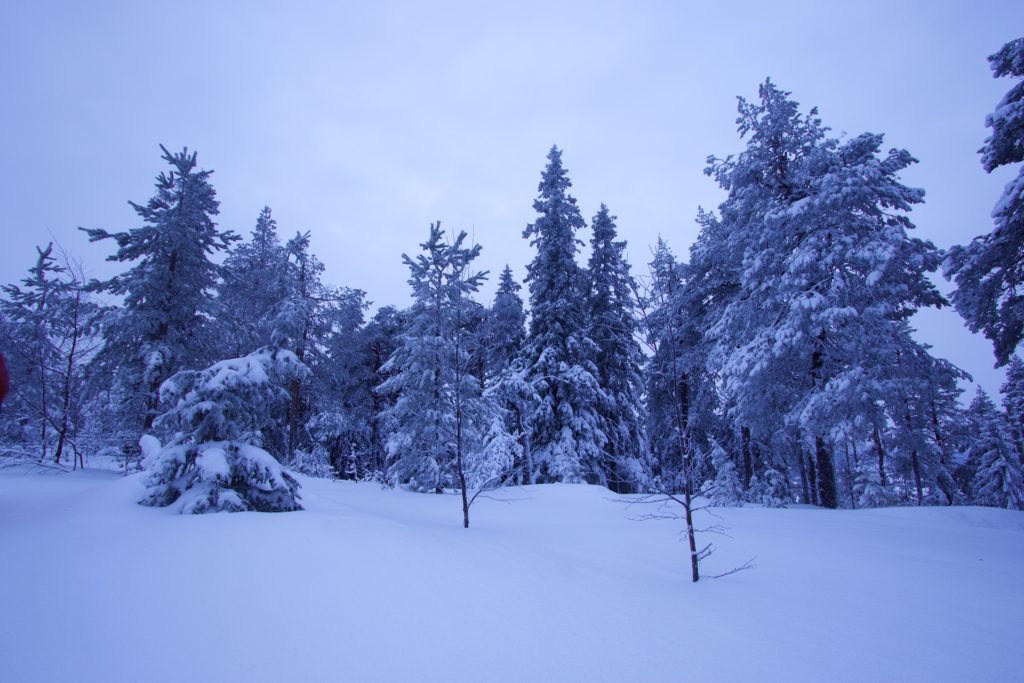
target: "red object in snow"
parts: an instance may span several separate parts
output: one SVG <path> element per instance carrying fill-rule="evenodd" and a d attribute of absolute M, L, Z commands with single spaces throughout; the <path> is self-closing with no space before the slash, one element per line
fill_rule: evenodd
<path fill-rule="evenodd" d="M 7 394 L 9 389 L 9 376 L 5 362 L 4 355 L 0 352 L 0 406 L 2 406 L 3 401 Z"/>

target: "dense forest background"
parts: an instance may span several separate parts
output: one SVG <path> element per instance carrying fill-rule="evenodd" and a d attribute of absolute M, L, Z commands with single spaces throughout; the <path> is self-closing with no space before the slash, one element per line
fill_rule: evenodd
<path fill-rule="evenodd" d="M 977 504 L 1024 508 L 1024 364 L 1016 354 L 1024 325 L 1024 175 L 1016 175 L 994 207 L 992 231 L 946 252 L 915 236 L 912 214 L 924 191 L 904 185 L 899 175 L 917 161 L 904 149 L 885 149 L 881 134 L 838 135 L 769 79 L 754 100 L 740 99 L 737 121 L 741 152 L 708 159 L 705 171 L 727 195 L 716 211 L 698 211 L 699 237 L 681 257 L 667 238 L 652 246 L 650 263 L 628 264 L 613 210 L 604 205 L 588 221 L 578 208 L 561 150 L 550 149 L 533 206 L 537 217 L 522 231 L 535 253 L 522 283 L 508 267 L 494 275 L 473 266 L 483 246 L 434 222 L 424 229 L 424 241 L 404 255 L 413 305 L 371 309 L 366 291 L 327 283 L 307 233 L 280 227 L 267 206 L 245 239 L 217 225 L 219 206 L 210 171 L 201 169 L 195 151 L 161 149 L 164 164 L 151 199 L 133 206 L 141 226 L 121 233 L 86 227 L 87 239 L 107 245 L 122 271 L 107 280 L 90 279 L 67 245 L 43 244 L 22 281 L 4 286 L 0 339 L 13 384 L 0 418 L 3 458 L 77 467 L 94 457 L 116 458 L 127 471 L 144 466 L 151 472 L 147 503 L 165 505 L 181 500 L 187 511 L 297 508 L 295 471 L 315 476 L 377 481 L 427 492 L 461 491 L 466 526 L 473 499 L 486 489 L 523 483 L 588 482 L 618 491 L 706 497 L 713 505 L 810 503 L 827 507 Z M 918 309 L 951 306 L 993 343 L 996 363 L 1008 367 L 1000 397 L 961 395 L 966 374 L 915 339 L 909 320 Z M 981 165 L 987 171 L 1024 161 L 1024 39 L 1017 39 L 989 58 L 994 74 L 1014 83 L 988 120 Z M 928 275 L 941 271 L 956 287 L 949 298 L 938 292 Z M 479 301 L 480 287 L 490 277 L 499 283 L 492 301 Z"/>

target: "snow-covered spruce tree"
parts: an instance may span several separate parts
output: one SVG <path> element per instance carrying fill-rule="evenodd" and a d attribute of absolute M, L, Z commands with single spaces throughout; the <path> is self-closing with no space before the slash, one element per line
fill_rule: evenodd
<path fill-rule="evenodd" d="M 819 500 L 825 508 L 839 505 L 830 437 L 839 392 L 857 393 L 865 362 L 864 350 L 892 335 L 893 327 L 920 307 L 944 302 L 925 274 L 938 268 L 939 254 L 931 243 L 908 237 L 913 226 L 906 214 L 924 193 L 900 184 L 897 174 L 915 161 L 906 150 L 894 150 L 880 157 L 881 135 L 865 134 L 842 141 L 828 138 L 815 110 L 805 117 L 787 94 L 768 81 L 760 87 L 760 103 L 739 102 L 739 132 L 748 139 L 747 149 L 738 156 L 711 160 L 707 170 L 730 195 L 720 208 L 729 243 L 742 264 L 740 295 L 729 302 L 709 333 L 716 339 L 715 364 L 744 424 L 758 423 L 766 406 L 763 396 L 787 392 L 784 415 L 813 438 Z"/>
<path fill-rule="evenodd" d="M 507 264 L 499 276 L 499 282 L 492 305 L 489 309 L 484 327 L 484 340 L 488 383 L 506 370 L 520 357 L 526 338 L 526 318 L 523 301 L 519 294 L 521 286 L 514 278 L 511 268 Z"/>
<path fill-rule="evenodd" d="M 106 260 L 135 263 L 129 270 L 107 281 L 90 283 L 91 289 L 123 297 L 123 308 L 103 326 L 104 345 L 91 370 L 97 381 L 122 398 L 121 412 L 127 432 L 149 432 L 157 415 L 160 384 L 182 368 L 208 362 L 214 354 L 209 322 L 215 306 L 212 294 L 219 270 L 210 258 L 213 253 L 226 249 L 237 237 L 232 233 L 219 231 L 213 219 L 219 212 L 219 204 L 209 180 L 212 171 L 197 169 L 196 154 L 185 149 L 173 154 L 161 145 L 164 160 L 172 169 L 157 176 L 156 193 L 144 206 L 130 202 L 144 226 L 114 234 L 102 229 L 83 229 L 92 241 L 113 240 L 119 249 Z"/>
<path fill-rule="evenodd" d="M 522 356 L 526 335 L 526 319 L 523 302 L 518 293 L 522 287 L 514 279 L 510 268 L 506 265 L 501 274 L 493 303 L 488 312 L 484 328 L 484 346 L 486 358 L 486 393 L 504 412 L 504 430 L 516 439 L 518 457 L 513 466 L 515 482 L 520 484 L 531 481 L 532 469 L 530 459 L 528 419 L 536 396 L 527 380 Z"/>
<path fill-rule="evenodd" d="M 957 288 L 951 298 L 972 331 L 980 331 L 993 342 L 997 365 L 1004 365 L 1024 338 L 1024 165 L 1007 186 L 991 213 L 995 224 L 990 233 L 977 237 L 969 245 L 952 247 L 944 263 L 944 274 L 956 283 Z M 980 151 L 984 168 L 988 173 L 999 167 L 1024 161 L 1024 80 L 1019 80 L 1006 94 L 985 122 L 992 132 Z M 1008 43 L 988 58 L 994 77 L 1024 77 L 1024 37 Z"/>
<path fill-rule="evenodd" d="M 539 216 L 522 233 L 538 251 L 528 268 L 531 318 L 529 339 L 524 354 L 527 371 L 526 377 L 538 398 L 529 420 L 534 482 L 564 481 L 606 484 L 607 478 L 602 463 L 607 436 L 603 433 L 599 409 L 609 401 L 599 384 L 594 360 L 598 347 L 587 335 L 587 322 L 582 304 L 586 299 L 586 276 L 575 260 L 580 243 L 574 234 L 585 226 L 574 198 L 568 193 L 571 183 L 557 147 L 552 147 L 538 188 L 539 194 L 533 205 Z"/>
<path fill-rule="evenodd" d="M 249 240 L 232 248 L 222 266 L 223 279 L 218 288 L 218 323 L 222 329 L 226 345 L 240 355 L 271 343 L 271 329 L 276 310 L 282 299 L 282 282 L 286 260 L 286 254 L 277 234 L 277 224 L 269 207 L 264 207 L 259 215 Z"/>
<path fill-rule="evenodd" d="M 397 373 L 396 369 L 388 365 L 388 361 L 398 347 L 406 325 L 406 313 L 397 311 L 394 307 L 384 306 L 379 309 L 371 320 L 360 332 L 360 346 L 370 384 L 370 412 L 366 424 L 369 431 L 368 438 L 367 468 L 374 478 L 385 480 L 387 472 L 387 443 L 394 429 L 393 408 L 397 397 L 395 391 L 380 390 L 387 380 Z"/>
<path fill-rule="evenodd" d="M 181 514 L 249 510 L 269 512 L 299 510 L 298 483 L 262 445 L 264 429 L 269 419 L 289 400 L 288 385 L 292 380 L 308 375 L 309 371 L 290 350 L 272 347 L 266 347 L 243 357 L 220 361 L 201 371 L 183 371 L 164 382 L 161 388 L 162 400 L 170 409 L 158 418 L 157 424 L 174 434 L 164 447 L 154 436 L 144 435 L 141 442 L 148 474 L 146 496 L 139 502 L 145 505 L 164 506 L 175 504 Z"/>
<path fill-rule="evenodd" d="M 998 411 L 986 393 L 980 387 L 969 411 L 974 418 L 976 436 L 967 453 L 967 459 L 974 472 L 971 489 L 973 503 L 1015 510 L 1024 510 L 1024 469 L 1014 447 L 1004 415 Z"/>
<path fill-rule="evenodd" d="M 612 490 L 621 493 L 634 491 L 651 476 L 640 419 L 642 383 L 641 371 L 642 353 L 634 335 L 638 328 L 634 310 L 634 288 L 624 253 L 626 242 L 617 240 L 615 217 L 611 215 L 603 203 L 592 221 L 591 253 L 587 272 L 589 283 L 587 302 L 588 335 L 598 347 L 594 359 L 598 381 L 608 399 L 597 407 L 602 429 L 607 438 L 601 465 L 605 479 Z"/>
<path fill-rule="evenodd" d="M 480 251 L 480 246 L 465 247 L 466 232 L 460 232 L 451 243 L 446 242 L 439 223 L 432 224 L 428 240 L 421 245 L 423 253 L 414 258 L 402 255 L 409 269 L 414 299 L 407 328 L 388 363 L 397 372 L 380 387 L 385 392 L 394 392 L 398 398 L 391 411 L 395 426 L 387 444 L 391 464 L 389 475 L 392 481 L 422 491 L 442 492 L 445 488 L 459 488 L 462 497 L 463 525 L 468 529 L 473 490 L 485 486 L 511 468 L 515 450 L 504 436 L 498 408 L 483 395 L 470 349 L 479 347 L 470 340 L 470 295 L 478 290 L 487 273 L 468 270 Z"/>
<path fill-rule="evenodd" d="M 1017 451 L 1024 465 L 1024 362 L 1016 355 L 1010 358 L 1007 368 L 1005 381 L 1001 388 L 1002 401 L 1008 420 Z"/>
<path fill-rule="evenodd" d="M 54 462 L 59 465 L 70 444 L 75 452 L 77 467 L 81 455 L 72 437 L 81 424 L 80 404 L 84 365 L 98 343 L 93 330 L 102 312 L 86 291 L 81 269 L 64 254 L 60 264 L 51 243 L 44 248 L 37 248 L 36 262 L 20 285 L 4 285 L 0 308 L 3 318 L 0 343 L 5 351 L 15 391 L 2 414 L 4 425 L 1 433 L 29 438 L 40 461 L 52 456 Z"/>

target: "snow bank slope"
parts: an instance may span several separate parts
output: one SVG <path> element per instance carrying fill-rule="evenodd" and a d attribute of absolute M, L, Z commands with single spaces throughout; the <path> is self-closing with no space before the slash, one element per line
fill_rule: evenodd
<path fill-rule="evenodd" d="M 625 507 L 604 489 L 582 486 L 541 486 L 502 492 L 508 502 L 480 501 L 473 511 L 473 529 L 462 530 L 457 498 L 381 490 L 377 486 L 303 479 L 304 513 L 183 516 L 137 505 L 141 482 L 88 471 L 67 476 L 0 473 L 0 681 L 470 681 L 1024 681 L 1018 647 L 1024 624 L 1024 514 L 979 508 L 858 511 L 731 509 L 721 511 L 732 538 L 715 540 L 720 549 L 704 566 L 707 574 L 721 572 L 757 554 L 757 569 L 691 585 L 677 521 L 632 521 L 646 510 Z"/>

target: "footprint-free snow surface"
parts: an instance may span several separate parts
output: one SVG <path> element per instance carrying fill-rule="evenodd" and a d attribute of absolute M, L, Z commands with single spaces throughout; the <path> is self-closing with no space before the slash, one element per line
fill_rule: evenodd
<path fill-rule="evenodd" d="M 653 508 L 626 504 L 605 489 L 580 485 L 553 485 L 508 489 L 476 502 L 469 531 L 462 528 L 459 498 L 382 489 L 377 485 L 302 479 L 305 512 L 187 515 L 139 506 L 141 479 L 88 470 L 72 474 L 0 473 L 0 681 L 790 681 L 1023 681 L 1020 638 L 1024 630 L 1024 513 L 978 508 L 931 508 L 835 511 L 798 507 L 786 509 L 730 508 L 698 521 L 728 526 L 729 537 L 701 536 L 719 548 L 702 566 L 706 574 L 722 573 L 756 555 L 755 569 L 693 585 L 679 520 L 636 521 Z"/>

